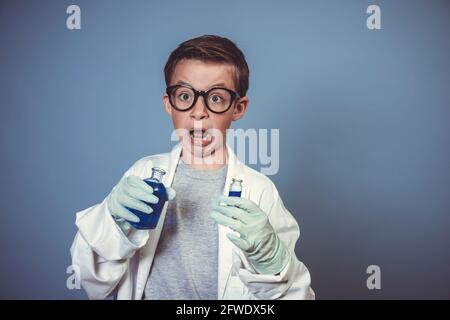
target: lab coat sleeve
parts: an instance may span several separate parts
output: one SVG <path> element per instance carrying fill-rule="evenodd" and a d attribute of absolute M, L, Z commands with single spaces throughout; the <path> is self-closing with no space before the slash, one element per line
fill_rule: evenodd
<path fill-rule="evenodd" d="M 268 193 L 264 194 L 260 203 L 261 208 L 268 213 L 269 220 L 278 236 L 289 249 L 290 257 L 290 261 L 282 271 L 277 275 L 265 275 L 257 273 L 243 253 L 238 254 L 241 261 L 240 266 L 234 262 L 239 277 L 247 289 L 251 299 L 262 299 L 269 300 L 276 299 L 299 300 L 310 300 L 315 299 L 315 295 L 310 285 L 311 281 L 309 272 L 305 265 L 297 259 L 295 252 L 295 245 L 300 235 L 299 227 L 296 221 L 289 211 L 285 208 L 281 199 L 274 185 L 271 183 Z"/>
<path fill-rule="evenodd" d="M 115 295 L 115 289 L 119 283 L 128 273 L 131 258 L 133 257 L 134 253 L 145 245 L 149 237 L 149 230 L 140 230 L 132 229 L 128 235 L 124 234 L 111 215 L 107 206 L 108 195 L 102 203 L 93 206 L 77 213 L 76 218 L 76 224 L 78 231 L 71 247 L 72 264 L 79 270 L 79 274 L 81 285 L 90 299 L 104 299 Z"/>
<path fill-rule="evenodd" d="M 102 203 L 82 211 L 77 214 L 76 223 L 78 230 L 71 248 L 72 264 L 78 268 L 81 285 L 90 299 L 104 299 L 115 294 L 115 289 L 117 285 L 127 273 L 130 261 L 135 252 L 146 244 L 148 237 L 148 231 L 144 230 L 133 230 L 127 237 L 113 219 L 108 210 L 105 199 Z"/>

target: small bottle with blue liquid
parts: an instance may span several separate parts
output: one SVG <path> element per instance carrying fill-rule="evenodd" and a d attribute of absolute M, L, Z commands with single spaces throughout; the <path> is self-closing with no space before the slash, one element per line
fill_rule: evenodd
<path fill-rule="evenodd" d="M 242 181 L 244 180 L 232 178 L 232 182 L 230 186 L 229 195 L 231 197 L 241 197 L 242 189 Z"/>
<path fill-rule="evenodd" d="M 162 169 L 155 166 L 152 170 L 152 174 L 150 178 L 144 180 L 147 184 L 153 188 L 153 194 L 160 200 L 155 204 L 144 202 L 154 210 L 149 214 L 145 213 L 135 209 L 127 208 L 141 220 L 137 223 L 128 221 L 134 228 L 139 229 L 155 229 L 158 223 L 164 205 L 168 200 L 167 192 L 165 187 L 162 182 L 162 178 L 166 172 Z"/>

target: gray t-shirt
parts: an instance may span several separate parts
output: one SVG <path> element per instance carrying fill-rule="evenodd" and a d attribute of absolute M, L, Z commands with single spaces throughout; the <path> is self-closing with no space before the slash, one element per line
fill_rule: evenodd
<path fill-rule="evenodd" d="M 144 292 L 144 299 L 192 299 L 212 300 L 217 299 L 218 255 L 218 234 L 217 225 L 209 215 L 212 204 L 216 202 L 223 191 L 227 170 L 227 165 L 219 169 L 206 171 L 193 168 L 180 161 L 176 170 L 172 186 L 178 194 L 169 204 L 161 235 Z"/>

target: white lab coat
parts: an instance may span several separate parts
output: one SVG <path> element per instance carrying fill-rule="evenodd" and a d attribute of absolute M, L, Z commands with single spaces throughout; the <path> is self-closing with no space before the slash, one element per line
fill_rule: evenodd
<path fill-rule="evenodd" d="M 250 168 L 239 161 L 228 145 L 228 170 L 223 194 L 226 195 L 232 178 L 243 179 L 242 197 L 252 200 L 268 215 L 270 222 L 280 238 L 287 246 L 291 254 L 290 262 L 279 275 L 262 275 L 257 273 L 241 251 L 225 235 L 232 230 L 219 224 L 218 231 L 218 299 L 314 299 L 315 295 L 310 286 L 310 275 L 304 264 L 297 259 L 294 249 L 299 236 L 299 227 L 292 215 L 284 206 L 275 186 L 268 177 Z M 142 299 L 146 283 L 158 243 L 167 209 L 167 203 L 164 207 L 157 227 L 152 230 L 141 230 L 133 229 L 127 237 L 113 219 L 107 207 L 108 195 L 102 202 L 77 213 L 76 220 L 78 231 L 71 247 L 72 264 L 78 267 L 81 284 L 90 299 L 103 299 L 111 297 L 118 299 Z M 171 186 L 181 151 L 181 145 L 177 144 L 170 153 L 166 153 L 144 157 L 136 162 L 123 176 L 133 174 L 143 179 L 150 177 L 152 167 L 161 167 L 167 172 L 162 181 L 167 186 Z"/>

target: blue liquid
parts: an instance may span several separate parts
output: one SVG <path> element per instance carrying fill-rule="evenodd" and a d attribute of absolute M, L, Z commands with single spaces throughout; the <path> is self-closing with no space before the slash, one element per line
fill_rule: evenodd
<path fill-rule="evenodd" d="M 241 191 L 230 191 L 229 194 L 230 197 L 241 197 Z"/>
<path fill-rule="evenodd" d="M 134 228 L 139 229 L 153 229 L 157 226 L 161 213 L 162 209 L 164 205 L 168 200 L 166 189 L 164 185 L 156 180 L 145 179 L 144 181 L 153 188 L 153 194 L 159 198 L 159 202 L 155 204 L 144 202 L 153 209 L 153 212 L 149 214 L 130 208 L 126 208 L 130 211 L 138 217 L 139 217 L 140 221 L 139 223 L 136 223 L 128 221 Z"/>

